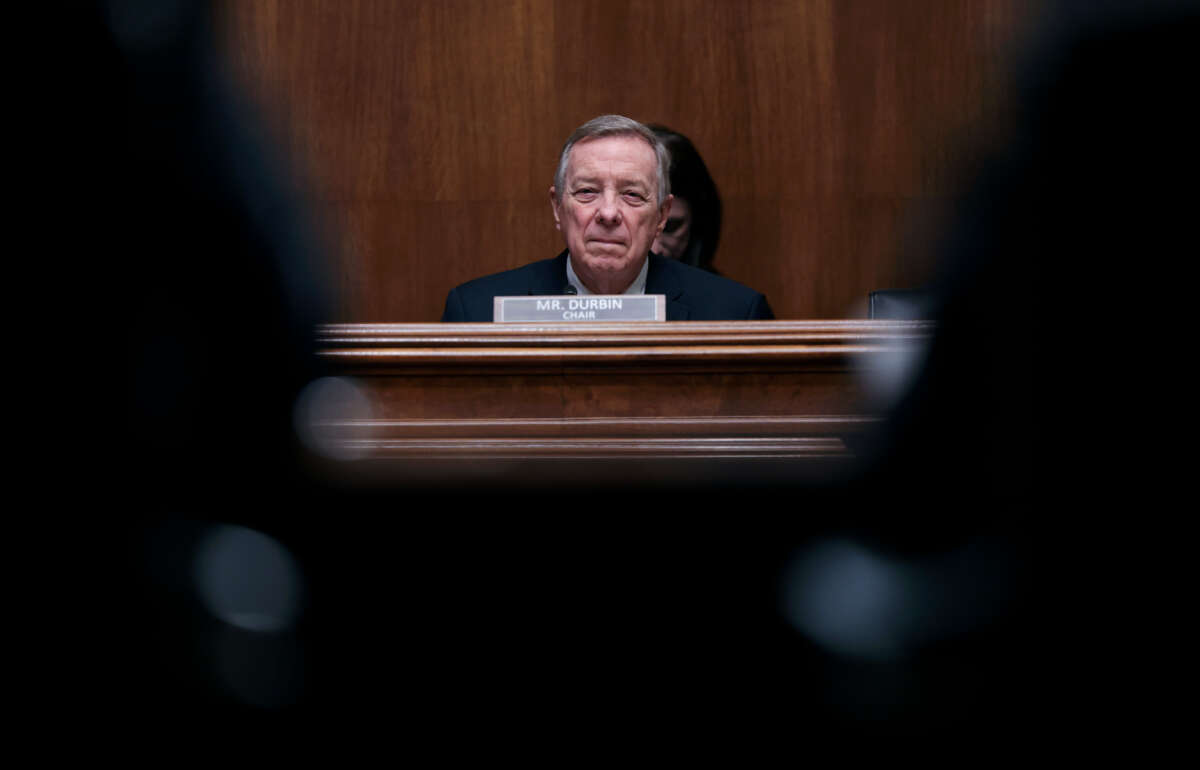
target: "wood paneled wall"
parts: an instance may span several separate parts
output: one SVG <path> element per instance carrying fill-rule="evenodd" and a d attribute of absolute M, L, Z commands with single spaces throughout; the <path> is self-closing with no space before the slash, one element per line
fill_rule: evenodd
<path fill-rule="evenodd" d="M 986 144 L 1004 98 L 1024 15 L 1023 0 L 340 0 L 225 0 L 220 28 L 234 74 L 263 108 L 270 127 L 292 160 L 297 184 L 324 233 L 333 268 L 339 322 L 417 322 L 438 320 L 447 290 L 464 280 L 551 256 L 563 247 L 552 220 L 547 192 L 563 140 L 578 124 L 607 111 L 667 125 L 690 136 L 709 165 L 727 210 L 716 265 L 724 274 L 765 292 L 780 318 L 862 317 L 872 289 L 915 285 L 934 263 L 928 237 L 961 175 Z"/>

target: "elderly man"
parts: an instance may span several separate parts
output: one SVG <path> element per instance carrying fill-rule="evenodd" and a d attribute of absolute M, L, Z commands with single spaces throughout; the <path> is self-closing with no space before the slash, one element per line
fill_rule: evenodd
<path fill-rule="evenodd" d="M 774 318 L 764 296 L 732 281 L 651 253 L 651 245 L 664 228 L 671 205 L 668 151 L 654 133 L 642 123 L 620 116 L 605 114 L 580 126 L 564 144 L 550 197 L 556 227 L 563 235 L 567 249 L 556 257 L 470 281 L 453 289 L 447 298 L 442 321 L 479 322 L 492 320 L 494 296 L 579 294 L 661 294 L 666 296 L 667 320 L 741 320 Z"/>

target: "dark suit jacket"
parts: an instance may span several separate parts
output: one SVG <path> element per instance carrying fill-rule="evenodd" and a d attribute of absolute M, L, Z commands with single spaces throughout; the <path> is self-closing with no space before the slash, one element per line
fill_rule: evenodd
<path fill-rule="evenodd" d="M 765 297 L 756 291 L 730 280 L 673 260 L 650 254 L 645 294 L 665 294 L 667 321 L 696 320 L 768 320 L 774 317 Z M 519 268 L 479 278 L 463 284 L 450 291 L 442 318 L 442 322 L 489 322 L 493 320 L 493 299 L 497 296 L 560 295 L 567 284 L 566 273 L 567 251 L 563 251 L 557 257 L 532 263 Z"/>

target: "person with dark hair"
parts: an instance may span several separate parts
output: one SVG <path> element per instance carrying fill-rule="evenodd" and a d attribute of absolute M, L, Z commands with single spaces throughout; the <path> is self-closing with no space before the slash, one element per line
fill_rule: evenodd
<path fill-rule="evenodd" d="M 669 173 L 671 188 L 674 200 L 665 225 L 652 247 L 653 253 L 716 273 L 713 263 L 721 229 L 722 207 L 717 188 L 702 158 L 689 138 L 662 125 L 650 124 L 651 128 L 668 150 L 671 159 Z"/>

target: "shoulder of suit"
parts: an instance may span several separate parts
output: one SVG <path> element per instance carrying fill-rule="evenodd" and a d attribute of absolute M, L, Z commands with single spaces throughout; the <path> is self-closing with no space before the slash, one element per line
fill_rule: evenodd
<path fill-rule="evenodd" d="M 671 259 L 651 255 L 651 258 L 658 261 L 658 268 L 664 271 L 680 282 L 686 289 L 716 291 L 730 293 L 744 293 L 748 296 L 757 296 L 761 293 L 732 279 Z"/>

